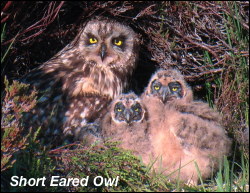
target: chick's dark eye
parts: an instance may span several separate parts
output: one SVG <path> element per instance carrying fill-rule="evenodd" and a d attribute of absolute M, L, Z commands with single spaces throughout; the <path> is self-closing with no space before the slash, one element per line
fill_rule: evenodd
<path fill-rule="evenodd" d="M 122 112 L 124 109 L 124 107 L 122 103 L 117 103 L 115 107 L 115 111 L 118 112 Z"/>
<path fill-rule="evenodd" d="M 120 108 L 115 109 L 119 112 L 121 112 L 123 110 Z"/>
<path fill-rule="evenodd" d="M 136 112 L 140 112 L 141 111 L 141 107 L 139 103 L 137 103 L 131 108 Z"/>
<path fill-rule="evenodd" d="M 161 81 L 160 83 L 156 78 L 155 80 L 153 80 L 150 86 L 152 94 L 153 93 L 158 93 L 162 87 Z"/>
<path fill-rule="evenodd" d="M 178 90 L 178 87 L 172 87 L 172 91 L 174 91 L 174 92 Z"/>
<path fill-rule="evenodd" d="M 141 107 L 137 106 L 139 107 L 134 107 L 134 111 L 136 112 L 140 112 L 141 111 Z"/>
<path fill-rule="evenodd" d="M 180 83 L 176 82 L 171 82 L 170 84 L 169 82 L 169 87 L 171 91 L 175 92 L 179 91 L 178 92 L 181 90 L 181 86 Z"/>
<path fill-rule="evenodd" d="M 155 90 L 159 90 L 160 88 L 160 86 L 159 85 L 155 85 L 154 88 Z"/>
<path fill-rule="evenodd" d="M 153 89 L 157 91 L 160 90 L 161 86 L 162 86 L 161 83 L 157 82 L 154 82 L 153 85 Z"/>

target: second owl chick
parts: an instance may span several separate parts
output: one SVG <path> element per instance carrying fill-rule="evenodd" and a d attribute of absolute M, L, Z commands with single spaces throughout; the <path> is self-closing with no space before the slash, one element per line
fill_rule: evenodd
<path fill-rule="evenodd" d="M 219 122 L 221 121 L 221 117 L 219 113 L 210 108 L 208 104 L 201 101 L 193 101 L 193 94 L 192 90 L 186 82 L 181 72 L 176 69 L 167 69 L 169 70 L 162 69 L 157 70 L 152 76 L 147 87 L 141 97 L 145 100 L 153 96 L 159 100 L 164 105 L 168 104 L 175 107 L 180 112 L 193 114 L 202 118 L 213 121 Z"/>
<path fill-rule="evenodd" d="M 147 88 L 141 97 L 148 111 L 150 140 L 153 147 L 153 155 L 161 157 L 161 161 L 162 167 L 166 169 L 165 173 L 169 174 L 181 168 L 180 175 L 181 180 L 196 184 L 198 180 L 198 173 L 194 164 L 194 160 L 196 162 L 202 174 L 202 178 L 206 178 L 210 176 L 213 169 L 217 169 L 224 155 L 229 155 L 231 141 L 226 135 L 224 130 L 219 122 L 219 114 L 211 109 L 206 103 L 193 101 L 193 97 L 192 91 L 186 83 L 179 71 L 171 69 L 172 70 L 158 70 L 152 77 Z M 154 168 L 160 168 L 159 163 Z M 171 177 L 176 178 L 176 174 Z"/>

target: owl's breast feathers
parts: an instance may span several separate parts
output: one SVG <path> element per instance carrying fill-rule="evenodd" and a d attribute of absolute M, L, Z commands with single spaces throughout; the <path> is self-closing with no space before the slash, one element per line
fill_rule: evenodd
<path fill-rule="evenodd" d="M 77 57 L 71 60 L 66 60 L 71 62 L 67 65 L 63 62 L 58 62 L 59 58 L 50 61 L 41 68 L 41 69 L 46 77 L 42 82 L 51 79 L 58 82 L 62 85 L 62 92 L 66 92 L 68 97 L 84 96 L 95 95 L 107 96 L 112 99 L 121 93 L 127 85 L 127 78 L 128 74 L 127 70 L 121 71 L 105 66 L 96 65 L 91 63 L 86 63 L 82 58 L 76 59 Z"/>
<path fill-rule="evenodd" d="M 128 79 L 136 66 L 137 51 L 135 49 L 138 45 L 137 35 L 127 26 L 105 19 L 98 18 L 87 22 L 79 32 L 75 39 L 48 61 L 43 64 L 39 67 L 33 70 L 20 81 L 29 84 L 38 91 L 38 103 L 32 112 L 28 115 L 24 121 L 35 127 L 33 123 L 44 128 L 44 131 L 48 130 L 48 136 L 59 133 L 58 136 L 60 137 L 68 133 L 72 133 L 76 139 L 77 133 L 81 133 L 82 129 L 87 127 L 88 123 L 92 123 L 99 119 L 105 111 L 111 100 L 123 92 L 128 83 Z M 125 48 L 120 48 L 119 45 L 115 45 L 113 39 L 121 36 L 126 38 L 119 40 L 124 44 Z M 101 56 L 100 53 L 100 45 L 101 47 Z M 113 33 L 113 37 L 109 35 Z M 60 134 L 63 130 L 63 135 Z"/>

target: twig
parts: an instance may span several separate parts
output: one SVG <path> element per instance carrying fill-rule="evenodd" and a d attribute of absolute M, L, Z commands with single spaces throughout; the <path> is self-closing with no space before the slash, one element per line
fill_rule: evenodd
<path fill-rule="evenodd" d="M 185 79 L 190 81 L 201 77 L 202 76 L 212 74 L 223 72 L 225 69 L 221 68 L 219 69 L 212 69 L 208 71 L 205 71 L 201 73 L 193 75 L 189 75 L 185 76 Z"/>

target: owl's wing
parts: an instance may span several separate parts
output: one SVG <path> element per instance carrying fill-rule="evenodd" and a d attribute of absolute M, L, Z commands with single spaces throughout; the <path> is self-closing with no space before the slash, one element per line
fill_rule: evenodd
<path fill-rule="evenodd" d="M 79 140 L 87 133 L 97 133 L 98 128 L 96 124 L 99 120 L 104 114 L 108 110 L 106 109 L 111 99 L 105 96 L 101 96 L 95 93 L 88 96 L 81 96 L 71 97 L 67 96 L 67 93 L 63 93 L 60 89 L 61 87 L 59 82 L 54 82 L 53 86 L 47 85 L 51 83 L 47 80 L 42 81 L 38 81 L 39 84 L 35 81 L 31 83 L 34 87 L 39 89 L 37 100 L 37 104 L 32 111 L 33 112 L 25 113 L 23 120 L 24 125 L 28 128 L 32 126 L 33 128 L 37 129 L 41 127 L 41 132 L 42 140 L 44 140 L 46 145 L 49 144 L 58 145 L 62 143 L 62 140 L 66 140 L 70 142 L 74 139 L 75 140 Z"/>
<path fill-rule="evenodd" d="M 179 139 L 183 147 L 188 150 L 189 149 L 194 147 L 206 152 L 211 155 L 217 156 L 222 155 L 222 156 L 228 153 L 230 148 L 231 143 L 229 139 L 226 135 L 225 130 L 218 124 L 211 121 L 206 120 L 202 119 L 201 118 L 191 114 L 185 114 L 181 113 L 178 122 L 175 126 L 175 127 L 173 131 L 175 134 Z"/>
<path fill-rule="evenodd" d="M 60 95 L 54 96 L 53 94 L 49 95 L 39 93 L 37 100 L 36 106 L 30 111 L 32 112 L 23 113 L 22 123 L 26 128 L 30 128 L 31 127 L 36 130 L 40 128 L 39 136 L 41 136 L 40 141 L 41 139 L 41 143 L 45 144 L 48 146 L 52 145 L 53 146 L 61 145 L 62 139 L 62 132 L 61 128 L 63 124 L 64 111 L 64 107 L 62 97 L 62 95 Z"/>
<path fill-rule="evenodd" d="M 100 120 L 107 112 L 107 107 L 111 101 L 112 100 L 108 97 L 97 95 L 92 95 L 90 96 L 81 96 L 73 97 L 67 100 L 68 107 L 65 112 L 63 128 L 63 132 L 66 136 L 70 135 L 74 136 L 74 140 L 81 140 L 82 136 L 85 136 L 85 131 L 89 133 L 89 132 L 93 131 L 93 135 L 97 131 L 96 135 L 99 135 L 99 128 Z"/>
<path fill-rule="evenodd" d="M 187 103 L 188 102 L 180 102 L 177 100 L 174 101 L 169 104 L 174 107 L 177 110 L 183 113 L 192 114 L 199 117 L 199 118 L 203 119 L 220 123 L 221 121 L 221 117 L 219 113 L 214 110 L 215 109 L 210 108 L 208 104 L 201 101 L 195 101 Z"/>

